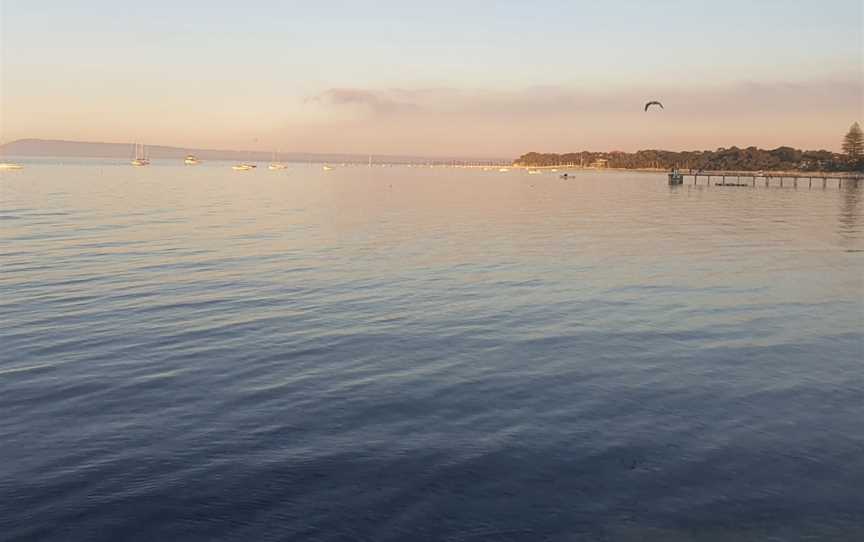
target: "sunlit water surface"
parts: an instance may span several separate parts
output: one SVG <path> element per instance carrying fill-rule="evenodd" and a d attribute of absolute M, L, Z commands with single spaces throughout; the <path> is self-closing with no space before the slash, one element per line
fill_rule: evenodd
<path fill-rule="evenodd" d="M 142 169 L 103 161 L 54 162 L 34 159 L 23 171 L 1 173 L 0 195 L 0 540 L 843 540 L 864 539 L 864 182 L 860 188 L 668 186 L 663 175 L 606 172 L 580 173 L 567 182 L 555 176 L 448 169 L 294 166 L 285 171 L 233 172 L 225 163 L 186 167 L 161 162 Z"/>

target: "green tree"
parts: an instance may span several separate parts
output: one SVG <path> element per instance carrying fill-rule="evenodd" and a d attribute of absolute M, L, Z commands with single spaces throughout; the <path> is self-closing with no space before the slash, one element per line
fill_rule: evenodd
<path fill-rule="evenodd" d="M 864 134 L 858 122 L 855 122 L 850 128 L 843 141 L 842 148 L 847 157 L 852 160 L 857 160 L 864 157 Z"/>

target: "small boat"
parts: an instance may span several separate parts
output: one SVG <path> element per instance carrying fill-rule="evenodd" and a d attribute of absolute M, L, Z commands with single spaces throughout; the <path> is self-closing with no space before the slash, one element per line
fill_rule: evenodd
<path fill-rule="evenodd" d="M 325 171 L 329 171 L 334 169 L 333 167 L 326 164 L 322 166 L 322 169 Z"/>
<path fill-rule="evenodd" d="M 668 173 L 668 181 L 670 185 L 676 185 L 683 184 L 684 177 L 682 173 L 680 173 L 677 169 L 673 169 L 672 171 Z"/>
<path fill-rule="evenodd" d="M 253 153 L 250 149 L 247 153 L 248 160 L 232 166 L 232 169 L 236 171 L 249 171 L 257 168 L 257 164 L 253 163 L 252 162 Z M 257 138 L 252 142 L 257 143 Z"/>
<path fill-rule="evenodd" d="M 539 170 L 535 169 L 529 169 L 528 172 L 529 175 L 538 175 L 543 173 Z"/>
<path fill-rule="evenodd" d="M 133 158 L 130 162 L 132 166 L 140 167 L 149 165 L 150 161 L 146 154 L 146 150 L 143 144 L 134 144 Z"/>
<path fill-rule="evenodd" d="M 509 172 L 509 168 L 505 168 L 503 167 L 498 170 L 498 171 L 503 173 L 504 172 Z"/>
<path fill-rule="evenodd" d="M 20 164 L 7 162 L 4 162 L 0 163 L 0 170 L 18 170 L 23 169 L 24 166 Z"/>
<path fill-rule="evenodd" d="M 198 158 L 193 155 L 190 154 L 185 157 L 184 162 L 185 165 L 197 165 L 201 163 L 201 162 Z"/>

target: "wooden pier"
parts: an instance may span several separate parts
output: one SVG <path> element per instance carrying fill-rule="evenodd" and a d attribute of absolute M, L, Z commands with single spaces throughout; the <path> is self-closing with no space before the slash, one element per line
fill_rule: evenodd
<path fill-rule="evenodd" d="M 858 187 L 864 180 L 864 174 L 858 173 L 845 174 L 841 173 L 801 172 L 794 173 L 778 172 L 751 172 L 684 170 L 674 170 L 668 174 L 669 185 L 679 185 L 688 184 L 699 185 L 701 179 L 704 186 L 739 187 L 773 186 L 786 187 L 806 187 L 810 188 L 814 186 L 823 188 L 832 187 L 841 188 L 845 186 Z M 688 182 L 687 178 L 692 178 L 692 183 Z"/>

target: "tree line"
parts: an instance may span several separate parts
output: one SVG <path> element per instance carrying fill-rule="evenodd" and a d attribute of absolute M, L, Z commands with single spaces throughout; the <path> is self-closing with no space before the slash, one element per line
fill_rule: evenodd
<path fill-rule="evenodd" d="M 531 152 L 524 154 L 515 161 L 516 165 L 530 167 L 576 165 L 628 169 L 675 168 L 707 170 L 758 171 L 789 171 L 793 170 L 812 171 L 864 171 L 864 134 L 856 121 L 845 136 L 843 142 L 843 154 L 822 150 L 800 150 L 785 146 L 769 150 L 752 147 L 742 148 L 734 147 L 717 149 L 713 151 L 686 151 L 642 150 L 632 153 L 616 151 L 610 152 L 581 152 L 560 154 Z"/>

